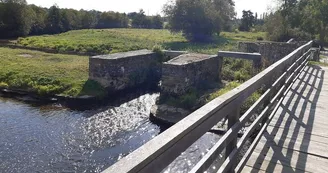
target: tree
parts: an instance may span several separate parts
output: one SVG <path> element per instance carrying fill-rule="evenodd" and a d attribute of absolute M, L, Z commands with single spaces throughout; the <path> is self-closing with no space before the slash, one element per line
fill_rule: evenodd
<path fill-rule="evenodd" d="M 30 34 L 34 35 L 38 35 L 43 34 L 46 27 L 46 22 L 47 12 L 44 8 L 38 7 L 34 5 L 31 5 L 30 8 L 31 8 L 33 12 L 32 17 L 33 22 L 32 27 L 30 33 Z"/>
<path fill-rule="evenodd" d="M 126 15 L 124 14 L 109 12 L 105 12 L 100 15 L 99 20 L 97 26 L 97 28 L 118 28 L 127 27 L 128 23 L 128 19 Z"/>
<path fill-rule="evenodd" d="M 97 17 L 97 13 L 99 12 L 93 11 L 85 11 L 81 10 L 80 12 L 82 17 L 81 18 L 81 26 L 84 30 L 85 29 L 95 28 L 98 22 Z"/>
<path fill-rule="evenodd" d="M 62 17 L 59 7 L 56 5 L 54 5 L 49 9 L 47 17 L 47 27 L 46 32 L 48 33 L 52 33 L 56 34 L 62 32 L 63 30 L 61 17 Z"/>
<path fill-rule="evenodd" d="M 312 1 L 308 1 L 308 2 L 304 8 L 303 13 L 303 18 L 302 27 L 303 29 L 313 33 L 313 34 L 318 33 L 319 35 L 320 42 L 323 43 L 325 42 L 325 39 L 328 29 L 327 30 L 328 24 L 328 0 L 310 0 Z"/>
<path fill-rule="evenodd" d="M 215 8 L 218 12 L 221 19 L 222 25 L 223 30 L 227 31 L 231 31 L 233 21 L 231 20 L 235 19 L 236 14 L 235 9 L 235 4 L 233 0 L 213 0 L 213 1 Z"/>
<path fill-rule="evenodd" d="M 1 0 L 2 6 L 1 14 L 2 18 L 0 21 L 1 21 L 0 27 L 1 34 L 0 32 L 1 37 L 8 37 L 6 38 L 21 36 L 25 36 L 29 34 L 32 26 L 32 22 L 31 17 L 32 12 L 30 8 L 25 4 L 27 4 L 25 0 Z"/>
<path fill-rule="evenodd" d="M 254 13 L 249 10 L 247 11 L 243 10 L 243 15 L 241 20 L 241 24 L 239 28 L 240 31 L 250 31 L 250 29 L 255 23 L 255 18 L 253 14 Z"/>
<path fill-rule="evenodd" d="M 160 15 L 157 15 L 153 17 L 152 20 L 152 28 L 155 29 L 162 29 L 163 27 L 163 21 Z"/>
<path fill-rule="evenodd" d="M 137 28 L 147 28 L 151 25 L 151 21 L 148 19 L 147 18 L 143 9 L 140 9 L 139 13 L 134 14 L 132 13 L 133 14 L 130 13 L 132 17 L 132 27 Z"/>
<path fill-rule="evenodd" d="M 194 41 L 206 41 L 210 40 L 212 36 L 215 32 L 219 33 L 222 28 L 222 16 L 220 16 L 220 11 L 215 8 L 219 2 L 220 1 L 198 0 L 177 0 L 175 3 L 173 2 L 166 4 L 164 11 L 168 19 L 171 32 L 182 32 L 185 37 L 189 40 Z"/>

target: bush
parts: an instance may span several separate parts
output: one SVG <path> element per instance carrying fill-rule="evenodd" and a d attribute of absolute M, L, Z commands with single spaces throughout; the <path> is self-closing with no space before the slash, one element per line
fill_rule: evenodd
<path fill-rule="evenodd" d="M 199 95 L 199 94 L 196 89 L 191 88 L 188 92 L 181 96 L 175 96 L 165 95 L 161 95 L 159 102 L 159 104 L 165 104 L 176 107 L 183 108 L 189 110 L 191 110 L 197 106 Z"/>
<path fill-rule="evenodd" d="M 242 105 L 241 108 L 241 113 L 243 114 L 257 101 L 261 96 L 260 92 L 256 92 L 254 93 L 248 98 L 247 99 Z"/>
<path fill-rule="evenodd" d="M 155 45 L 152 50 L 158 57 L 160 62 L 161 63 L 165 61 L 164 58 L 164 54 L 163 49 L 161 45 Z"/>
<path fill-rule="evenodd" d="M 8 84 L 4 82 L 0 82 L 0 88 L 8 88 Z"/>
<path fill-rule="evenodd" d="M 263 41 L 264 39 L 264 38 L 260 36 L 258 37 L 257 38 L 258 41 Z"/>

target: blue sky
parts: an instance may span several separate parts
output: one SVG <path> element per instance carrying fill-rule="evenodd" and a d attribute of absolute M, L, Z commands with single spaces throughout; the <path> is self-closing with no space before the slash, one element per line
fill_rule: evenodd
<path fill-rule="evenodd" d="M 101 11 L 111 11 L 126 12 L 126 13 L 130 12 L 137 11 L 141 8 L 145 10 L 147 14 L 153 15 L 156 14 L 160 14 L 163 6 L 168 0 L 90 0 L 33 0 L 26 0 L 30 4 L 35 4 L 39 6 L 45 7 L 49 7 L 56 3 L 59 7 L 63 8 L 67 8 L 82 9 L 89 10 L 93 9 Z M 242 10 L 246 9 L 247 10 L 251 10 L 255 12 L 262 13 L 267 11 L 268 7 L 272 6 L 272 1 L 276 0 L 235 0 L 238 17 L 240 17 Z"/>

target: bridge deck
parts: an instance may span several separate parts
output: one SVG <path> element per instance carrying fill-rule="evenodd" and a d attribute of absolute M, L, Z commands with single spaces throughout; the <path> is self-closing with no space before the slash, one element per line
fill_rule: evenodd
<path fill-rule="evenodd" d="M 328 69 L 327 67 L 321 67 L 307 66 L 293 85 L 291 89 L 283 101 L 267 129 L 244 168 L 242 172 L 248 173 L 249 172 L 305 172 L 328 173 L 328 84 L 328 77 L 325 73 Z"/>

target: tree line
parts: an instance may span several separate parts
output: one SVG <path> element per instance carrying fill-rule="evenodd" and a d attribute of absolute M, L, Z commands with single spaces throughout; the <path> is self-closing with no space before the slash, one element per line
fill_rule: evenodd
<path fill-rule="evenodd" d="M 325 43 L 328 29 L 328 0 L 280 0 L 281 4 L 280 8 L 275 12 L 270 14 L 267 19 L 265 24 L 266 30 L 268 34 L 268 39 L 276 41 L 285 41 L 291 38 L 295 38 L 301 40 L 308 40 L 316 38 L 320 40 L 321 43 Z"/>
<path fill-rule="evenodd" d="M 62 9 L 55 5 L 49 8 L 44 8 L 33 5 L 28 5 L 26 0 L 0 0 L 0 38 L 11 38 L 30 35 L 55 34 L 71 30 L 86 29 L 123 28 L 133 27 L 138 28 L 150 28 L 159 29 L 163 28 L 163 19 L 160 15 L 154 16 L 146 16 L 143 10 L 129 14 L 114 12 L 102 12 L 93 10 L 89 11 L 84 10 Z"/>

